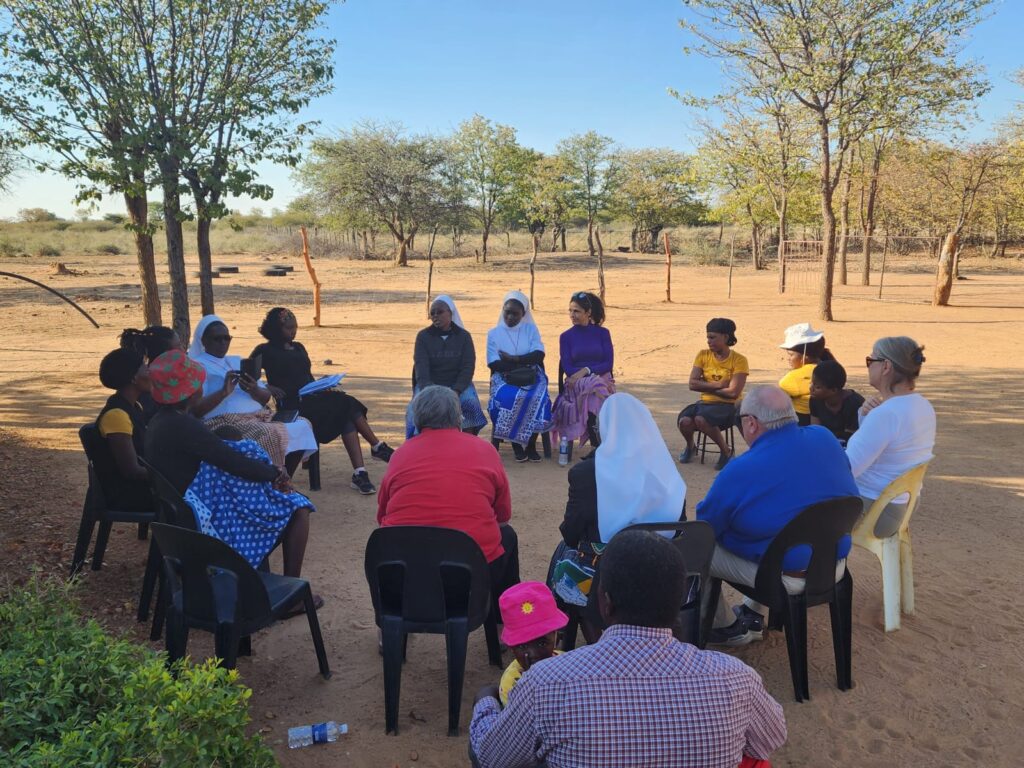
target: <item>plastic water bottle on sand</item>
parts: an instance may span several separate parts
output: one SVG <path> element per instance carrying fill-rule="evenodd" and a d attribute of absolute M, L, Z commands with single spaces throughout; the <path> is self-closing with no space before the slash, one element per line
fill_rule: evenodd
<path fill-rule="evenodd" d="M 348 724 L 340 724 L 334 721 L 296 727 L 288 729 L 288 740 L 289 748 L 293 749 L 321 743 L 336 742 L 340 736 L 348 733 Z"/>
<path fill-rule="evenodd" d="M 567 437 L 562 436 L 559 443 L 558 462 L 559 466 L 567 466 L 569 459 L 569 445 Z"/>

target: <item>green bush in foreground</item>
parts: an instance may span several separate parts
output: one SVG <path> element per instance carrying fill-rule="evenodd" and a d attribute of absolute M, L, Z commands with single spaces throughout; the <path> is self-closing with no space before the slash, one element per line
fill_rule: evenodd
<path fill-rule="evenodd" d="M 112 638 L 93 620 L 82 621 L 71 597 L 71 588 L 59 583 L 37 581 L 11 592 L 0 602 L 0 764 L 22 767 L 121 766 L 171 768 L 201 766 L 276 766 L 275 757 L 257 736 L 247 737 L 249 689 L 238 683 L 237 672 L 221 669 L 212 661 L 197 666 L 185 663 L 176 666 L 177 678 L 166 669 L 163 656 L 125 640 Z"/>

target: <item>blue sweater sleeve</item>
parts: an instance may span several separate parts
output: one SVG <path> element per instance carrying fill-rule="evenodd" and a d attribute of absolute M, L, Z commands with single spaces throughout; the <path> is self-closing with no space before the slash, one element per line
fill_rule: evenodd
<path fill-rule="evenodd" d="M 590 366 L 593 373 L 598 374 L 610 373 L 613 369 L 614 355 L 614 351 L 611 339 L 610 332 L 602 326 L 600 329 L 602 357 L 602 361 L 595 366 Z"/>
<path fill-rule="evenodd" d="M 717 541 L 729 526 L 736 502 L 734 495 L 735 484 L 730 482 L 727 465 L 716 478 L 705 497 L 696 507 L 696 519 L 710 523 Z"/>

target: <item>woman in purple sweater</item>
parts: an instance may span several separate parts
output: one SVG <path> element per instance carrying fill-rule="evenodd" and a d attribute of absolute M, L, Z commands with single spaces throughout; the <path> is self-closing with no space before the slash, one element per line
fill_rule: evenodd
<path fill-rule="evenodd" d="M 595 425 L 597 415 L 605 399 L 616 391 L 612 372 L 614 355 L 610 333 L 604 326 L 605 310 L 600 298 L 594 294 L 582 291 L 572 294 L 569 309 L 572 326 L 560 335 L 560 365 L 565 377 L 553 409 L 553 428 L 559 438 L 566 437 L 571 443 L 579 437 L 581 446 L 589 440 L 596 449 L 600 442 Z"/>

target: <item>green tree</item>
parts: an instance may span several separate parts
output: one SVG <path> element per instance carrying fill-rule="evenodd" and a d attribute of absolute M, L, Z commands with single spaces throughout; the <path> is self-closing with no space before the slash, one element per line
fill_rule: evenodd
<path fill-rule="evenodd" d="M 56 221 L 58 217 L 52 212 L 46 209 L 37 207 L 35 208 L 19 209 L 18 214 L 18 219 L 23 222 L 34 223 Z"/>
<path fill-rule="evenodd" d="M 496 219 L 501 216 L 505 207 L 511 203 L 515 181 L 522 171 L 523 154 L 517 142 L 515 129 L 509 126 L 494 123 L 479 115 L 462 123 L 452 139 L 452 144 L 473 206 L 474 214 L 481 226 L 482 247 L 481 251 L 482 261 L 487 262 L 489 235 Z"/>
<path fill-rule="evenodd" d="M 590 131 L 583 134 L 575 134 L 557 144 L 557 153 L 561 161 L 571 192 L 574 208 L 587 219 L 588 233 L 588 252 L 592 259 L 595 255 L 594 244 L 594 223 L 597 215 L 607 207 L 609 189 L 607 185 L 610 153 L 613 143 L 612 139 Z"/>
<path fill-rule="evenodd" d="M 794 104 L 800 104 L 815 122 L 823 245 L 822 271 L 819 295 L 819 317 L 832 320 L 832 283 L 836 252 L 836 220 L 833 202 L 849 147 L 869 131 L 898 122 L 905 103 L 918 101 L 926 90 L 944 80 L 967 85 L 966 90 L 952 89 L 944 100 L 932 102 L 931 110 L 939 111 L 976 96 L 982 86 L 969 77 L 962 77 L 965 68 L 958 60 L 957 42 L 978 19 L 990 0 L 825 0 L 790 2 L 779 0 L 691 0 L 688 4 L 695 12 L 695 18 L 680 23 L 698 39 L 697 52 L 720 60 L 736 82 L 781 84 Z"/>
<path fill-rule="evenodd" d="M 313 143 L 310 157 L 300 171 L 299 178 L 320 211 L 335 215 L 359 215 L 368 217 L 382 229 L 390 232 L 396 241 L 395 265 L 407 267 L 409 246 L 421 226 L 437 224 L 446 213 L 444 187 L 440 173 L 444 157 L 441 144 L 434 138 L 423 136 L 406 136 L 400 126 L 366 123 L 342 133 L 336 138 L 320 138 Z"/>
<path fill-rule="evenodd" d="M 41 145 L 54 154 L 55 160 L 36 163 L 79 182 L 76 203 L 101 199 L 106 193 L 123 196 L 135 242 L 140 276 L 144 322 L 151 325 L 163 322 L 157 284 L 147 192 L 149 186 L 148 137 L 149 124 L 140 82 L 138 47 L 131 27 L 125 23 L 117 0 L 69 0 L 55 4 L 46 0 L 1 0 L 0 49 L 6 75 L 0 79 L 0 113 L 18 128 L 11 140 L 19 146 Z"/>
<path fill-rule="evenodd" d="M 681 224 L 696 224 L 706 209 L 697 197 L 691 159 L 685 154 L 668 149 L 620 150 L 611 156 L 608 175 L 609 199 L 609 213 L 631 222 L 631 250 L 653 252 L 659 249 L 658 236 L 665 227 Z"/>

